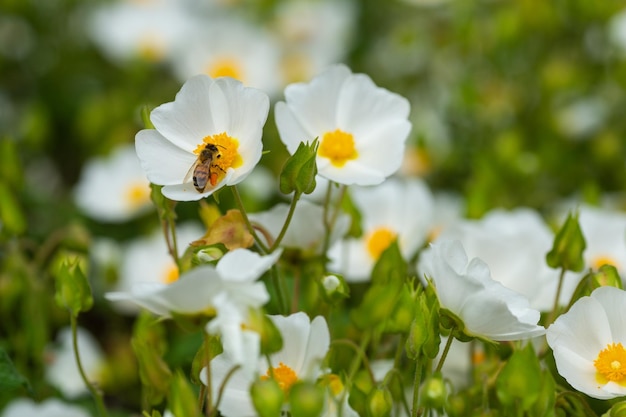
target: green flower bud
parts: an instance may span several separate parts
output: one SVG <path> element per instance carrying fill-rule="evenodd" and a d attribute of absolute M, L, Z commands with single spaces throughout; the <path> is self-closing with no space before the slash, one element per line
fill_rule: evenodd
<path fill-rule="evenodd" d="M 547 264 L 553 268 L 561 268 L 575 272 L 579 272 L 583 270 L 585 264 L 582 256 L 586 247 L 586 243 L 578 221 L 578 213 L 574 214 L 570 213 L 561 229 L 556 234 L 552 250 L 546 256 Z"/>
<path fill-rule="evenodd" d="M 421 396 L 420 396 L 423 406 L 428 409 L 433 409 L 439 412 L 442 412 L 446 403 L 448 393 L 446 385 L 440 373 L 436 373 L 427 379 L 423 384 L 421 388 Z"/>
<path fill-rule="evenodd" d="M 251 387 L 251 396 L 254 407 L 260 417 L 276 417 L 280 416 L 281 411 L 285 398 L 285 394 L 277 382 L 273 378 L 256 380 Z"/>
<path fill-rule="evenodd" d="M 332 302 L 336 302 L 345 299 L 349 297 L 349 288 L 342 276 L 334 274 L 324 276 L 321 280 L 321 285 L 328 300 Z"/>
<path fill-rule="evenodd" d="M 168 407 L 174 416 L 179 417 L 201 417 L 202 415 L 201 410 L 197 407 L 196 396 L 194 391 L 184 375 L 179 370 L 172 379 L 170 387 L 169 396 Z"/>
<path fill-rule="evenodd" d="M 626 401 L 622 401 L 617 403 L 612 406 L 608 412 L 603 415 L 603 417 L 626 417 Z"/>
<path fill-rule="evenodd" d="M 588 296 L 596 289 L 603 286 L 611 286 L 622 289 L 623 287 L 621 279 L 615 267 L 611 265 L 606 264 L 601 266 L 597 272 L 591 271 L 582 278 L 575 289 L 570 302 L 570 306 L 579 299 L 585 296 Z"/>
<path fill-rule="evenodd" d="M 80 258 L 77 258 L 72 261 L 67 259 L 63 262 L 55 273 L 56 283 L 56 289 L 55 300 L 59 306 L 66 309 L 75 317 L 82 311 L 88 311 L 93 306 L 93 299 L 90 286 L 86 277 L 79 266 Z"/>
<path fill-rule="evenodd" d="M 321 415 L 324 405 L 324 392 L 323 388 L 313 383 L 300 381 L 292 385 L 289 394 L 289 401 L 291 408 L 291 415 L 294 417 L 316 417 Z"/>
<path fill-rule="evenodd" d="M 280 176 L 280 189 L 282 193 L 289 194 L 295 191 L 299 194 L 309 194 L 315 189 L 316 185 L 315 177 L 317 173 L 316 159 L 319 140 L 315 139 L 312 144 L 301 142 L 297 150 L 286 162 L 282 169 Z"/>
<path fill-rule="evenodd" d="M 389 390 L 385 388 L 374 388 L 370 393 L 368 397 L 367 409 L 367 413 L 368 417 L 390 417 L 393 406 L 393 401 L 392 396 Z"/>

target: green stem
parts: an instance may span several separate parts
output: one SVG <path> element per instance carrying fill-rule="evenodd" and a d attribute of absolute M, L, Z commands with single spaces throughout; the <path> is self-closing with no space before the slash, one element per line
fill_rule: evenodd
<path fill-rule="evenodd" d="M 417 417 L 422 414 L 422 410 L 419 409 L 419 397 L 420 393 L 421 377 L 423 369 L 423 365 L 416 360 L 416 365 L 415 370 L 413 387 L 412 408 L 411 417 Z"/>
<path fill-rule="evenodd" d="M 289 225 L 292 219 L 297 203 L 300 198 L 301 194 L 297 191 L 295 191 L 290 205 L 288 213 L 282 228 L 269 250 L 271 254 L 280 244 L 285 235 Z"/>
<path fill-rule="evenodd" d="M 359 367 L 362 359 L 366 363 L 367 359 L 365 353 L 366 348 L 371 338 L 371 332 L 367 331 L 362 336 L 361 343 L 358 347 L 358 351 L 362 354 L 356 355 L 351 364 L 348 375 L 349 380 L 352 381 Z M 370 368 L 368 367 L 371 379 L 375 382 L 375 380 Z"/>
<path fill-rule="evenodd" d="M 214 415 L 218 408 L 218 407 L 222 399 L 226 385 L 229 380 L 234 374 L 235 372 L 241 368 L 241 365 L 237 365 L 232 368 L 229 371 L 226 375 L 219 389 L 215 407 L 214 411 Z"/>
<path fill-rule="evenodd" d="M 230 187 L 233 193 L 234 198 L 239 210 L 242 215 L 245 224 L 249 232 L 253 237 L 262 254 L 266 254 L 269 253 L 269 249 L 265 244 L 259 237 L 251 223 L 249 219 L 243 203 L 243 201 L 236 185 Z"/>
<path fill-rule="evenodd" d="M 558 311 L 559 305 L 559 301 L 562 290 L 566 269 L 562 267 L 559 277 L 557 289 L 554 301 L 553 308 L 547 321 L 546 326 L 550 325 L 555 319 Z"/>
<path fill-rule="evenodd" d="M 106 410 L 104 404 L 102 397 L 96 389 L 89 381 L 85 373 L 80 359 L 78 343 L 77 328 L 78 328 L 77 321 L 77 317 L 73 315 L 70 316 L 70 321 L 72 332 L 72 341 L 75 359 L 79 372 L 86 386 L 90 392 L 94 399 L 98 413 L 101 417 L 105 417 L 108 415 Z"/>
<path fill-rule="evenodd" d="M 332 214 L 329 214 L 331 209 L 330 204 L 332 196 L 332 191 L 333 183 L 329 182 L 324 202 L 323 209 L 323 221 L 325 230 L 324 243 L 322 251 L 322 254 L 326 254 L 329 248 L 330 244 L 330 238 L 332 229 L 339 215 L 342 201 L 345 195 L 347 188 L 346 186 L 342 186 L 341 189 L 340 194 L 337 200 L 337 204 Z"/>
<path fill-rule="evenodd" d="M 347 339 L 337 339 L 330 344 L 335 345 L 344 345 L 349 347 L 353 349 L 357 353 L 357 357 L 361 358 L 371 380 L 373 384 L 376 384 L 376 380 L 370 365 L 367 357 L 365 353 L 363 344 L 359 346 L 351 340 Z M 350 374 L 350 379 L 353 377 L 356 370 L 353 371 L 351 367 Z M 353 361 L 352 365 L 354 368 L 355 364 Z M 358 362 L 356 365 L 358 369 Z"/>
<path fill-rule="evenodd" d="M 170 216 L 167 221 L 169 229 L 168 240 L 167 238 L 168 244 L 169 249 L 170 247 L 170 252 L 180 273 L 182 272 L 177 243 L 176 226 L 174 219 Z"/>
<path fill-rule="evenodd" d="M 206 417 L 210 417 L 213 412 L 212 384 L 211 371 L 211 361 L 209 349 L 210 343 L 209 336 L 207 332 L 203 332 L 204 338 L 204 346 L 202 347 L 204 350 L 204 358 L 206 369 L 207 378 L 206 389 L 206 402 L 205 413 Z"/>
<path fill-rule="evenodd" d="M 447 356 L 449 352 L 451 345 L 454 339 L 451 335 L 448 338 L 440 359 L 438 364 L 435 370 L 435 372 L 440 372 Z"/>
<path fill-rule="evenodd" d="M 288 314 L 289 308 L 289 304 L 287 300 L 287 293 L 286 284 L 284 279 L 281 274 L 279 274 L 275 264 L 270 268 L 270 273 L 271 279 L 276 290 L 277 300 L 280 311 L 284 314 Z"/>

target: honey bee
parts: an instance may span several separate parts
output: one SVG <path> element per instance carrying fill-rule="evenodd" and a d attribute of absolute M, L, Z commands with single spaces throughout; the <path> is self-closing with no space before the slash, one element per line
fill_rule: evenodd
<path fill-rule="evenodd" d="M 194 186 L 198 192 L 202 193 L 210 182 L 211 186 L 216 186 L 218 174 L 214 169 L 224 170 L 213 162 L 221 157 L 218 147 L 219 145 L 209 143 L 204 146 L 197 159 L 187 173 L 182 183 L 186 183 L 192 176 Z"/>

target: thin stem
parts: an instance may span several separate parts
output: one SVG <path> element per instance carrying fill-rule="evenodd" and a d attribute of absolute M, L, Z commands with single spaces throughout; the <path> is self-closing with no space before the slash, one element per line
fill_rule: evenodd
<path fill-rule="evenodd" d="M 440 372 L 447 356 L 454 338 L 450 335 L 448 338 L 440 359 L 438 364 L 435 370 L 435 372 Z"/>
<path fill-rule="evenodd" d="M 225 388 L 229 380 L 234 374 L 235 372 L 241 368 L 241 365 L 237 365 L 232 368 L 229 371 L 226 375 L 219 389 L 215 407 L 215 411 L 217 411 L 223 396 Z"/>
<path fill-rule="evenodd" d="M 332 229 L 339 215 L 340 211 L 341 204 L 347 189 L 346 185 L 341 187 L 340 194 L 337 200 L 337 204 L 334 211 L 330 214 L 331 209 L 330 205 L 331 201 L 333 183 L 329 182 L 324 202 L 323 209 L 323 221 L 325 230 L 324 243 L 322 251 L 323 254 L 327 253 L 330 245 L 330 238 Z"/>
<path fill-rule="evenodd" d="M 86 375 L 80 359 L 78 343 L 77 328 L 77 320 L 76 316 L 72 315 L 70 317 L 70 321 L 72 332 L 72 341 L 75 359 L 79 372 L 83 381 L 93 397 L 96 404 L 96 407 L 100 416 L 105 417 L 108 415 L 106 410 L 104 404 L 102 397 L 95 387 L 91 384 Z"/>
<path fill-rule="evenodd" d="M 546 326 L 550 325 L 555 319 L 558 311 L 559 305 L 559 301 L 562 290 L 566 269 L 562 267 L 559 277 L 557 289 L 553 306 L 553 308 L 547 321 Z"/>
<path fill-rule="evenodd" d="M 274 242 L 268 251 L 271 253 L 279 246 L 286 233 L 286 232 L 294 214 L 297 203 L 300 198 L 301 194 L 297 191 L 295 191 L 293 196 L 291 202 L 288 213 L 282 228 Z"/>
<path fill-rule="evenodd" d="M 423 365 L 420 362 L 416 361 L 416 365 L 415 370 L 413 387 L 412 408 L 411 417 L 417 417 L 422 414 L 422 410 L 419 409 L 419 397 L 420 393 L 421 377 L 423 369 Z"/>
<path fill-rule="evenodd" d="M 279 308 L 282 313 L 287 314 L 289 310 L 289 304 L 287 300 L 287 295 L 286 284 L 282 276 L 278 272 L 275 264 L 270 268 L 270 273 L 271 279 L 276 290 L 277 300 Z"/>
<path fill-rule="evenodd" d="M 361 358 L 371 380 L 374 385 L 376 382 L 375 377 L 372 370 L 367 357 L 365 353 L 363 344 L 359 346 L 351 340 L 347 339 L 337 339 L 330 344 L 335 345 L 344 345 L 349 347 L 353 349 L 357 353 L 357 357 Z M 356 371 L 350 370 L 350 380 Z M 355 364 L 353 361 L 353 368 Z M 358 367 L 358 362 L 356 366 Z"/>
<path fill-rule="evenodd" d="M 245 224 L 249 232 L 253 237 L 262 254 L 266 254 L 269 253 L 269 249 L 265 244 L 259 237 L 251 223 L 249 219 L 243 203 L 243 201 L 236 185 L 230 187 L 233 193 L 234 198 L 237 205 L 242 215 Z"/>
<path fill-rule="evenodd" d="M 350 367 L 348 376 L 351 382 L 358 369 L 362 358 L 365 365 L 367 363 L 367 359 L 365 353 L 366 348 L 371 338 L 371 332 L 366 331 L 361 339 L 361 343 L 358 348 L 359 355 L 355 356 L 352 362 Z M 371 368 L 367 365 L 368 370 L 373 381 L 375 381 Z"/>
<path fill-rule="evenodd" d="M 170 245 L 170 239 L 168 239 L 168 247 L 170 247 L 170 252 L 174 260 L 176 265 L 181 273 L 182 273 L 177 243 L 177 238 L 175 220 L 171 217 L 169 217 L 167 222 L 169 227 L 169 236 L 171 239 L 171 248 Z"/>
<path fill-rule="evenodd" d="M 203 332 L 204 338 L 204 344 L 202 348 L 204 349 L 204 358 L 206 369 L 207 379 L 206 388 L 206 402 L 205 413 L 206 417 L 208 417 L 213 413 L 213 409 L 212 400 L 213 402 L 212 393 L 212 389 L 211 366 L 211 360 L 209 350 L 209 336 L 207 332 Z"/>

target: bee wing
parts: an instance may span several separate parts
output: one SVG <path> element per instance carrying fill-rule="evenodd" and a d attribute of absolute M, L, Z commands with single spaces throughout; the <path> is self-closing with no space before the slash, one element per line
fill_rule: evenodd
<path fill-rule="evenodd" d="M 187 183 L 192 181 L 193 174 L 195 169 L 199 162 L 197 159 L 191 166 L 185 176 L 183 180 L 183 184 Z"/>

